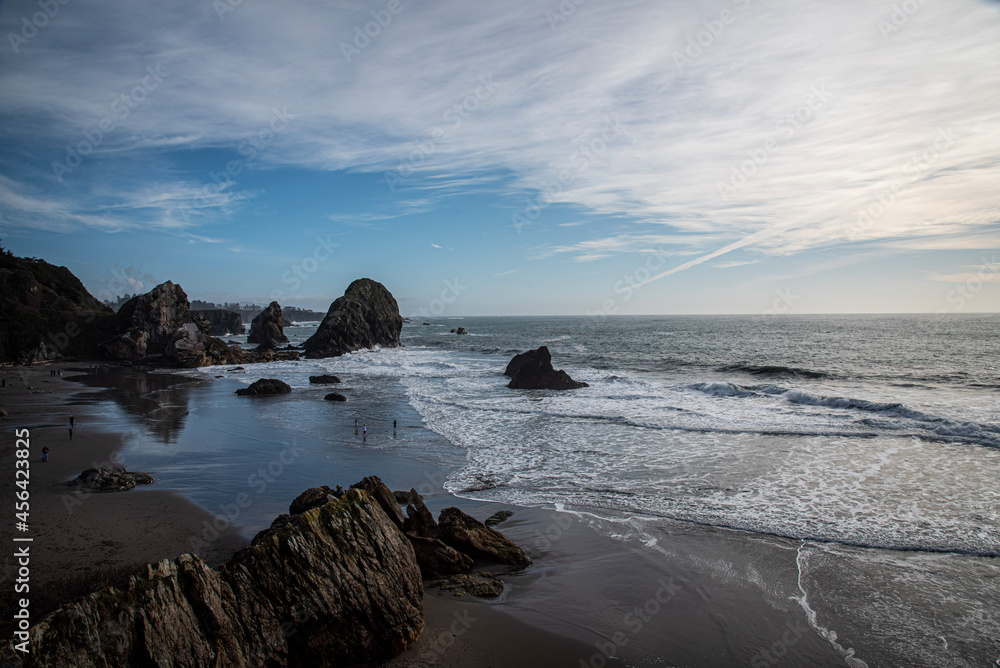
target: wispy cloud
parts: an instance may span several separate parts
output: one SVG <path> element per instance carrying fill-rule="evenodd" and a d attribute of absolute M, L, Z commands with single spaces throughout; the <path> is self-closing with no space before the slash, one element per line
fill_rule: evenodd
<path fill-rule="evenodd" d="M 754 2 L 697 56 L 679 66 L 677 57 L 718 13 L 717 4 L 704 0 L 656 5 L 630 0 L 611 4 L 585 3 L 553 31 L 537 1 L 514 0 L 503 8 L 450 1 L 410 5 L 383 34 L 348 63 L 336 45 L 353 39 L 352 26 L 371 20 L 368 6 L 353 3 L 280 5 L 244 2 L 221 24 L 210 3 L 190 1 L 179 5 L 96 2 L 54 21 L 15 58 L 8 53 L 0 76 L 3 137 L 34 141 L 55 160 L 108 113 L 109 103 L 154 63 L 170 74 L 154 94 L 122 120 L 102 149 L 124 155 L 184 148 L 235 147 L 261 128 L 275 107 L 291 109 L 296 119 L 271 142 L 258 161 L 272 166 L 372 172 L 412 167 L 406 193 L 416 198 L 399 215 L 430 211 L 443 197 L 476 189 L 528 195 L 548 190 L 552 200 L 633 224 L 593 230 L 575 241 L 531 250 L 536 258 L 570 253 L 583 262 L 610 253 L 649 251 L 648 226 L 658 226 L 678 251 L 713 259 L 735 247 L 779 255 L 847 245 L 954 245 L 996 229 L 1000 215 L 994 196 L 1000 172 L 1000 69 L 983 65 L 1000 61 L 1000 10 L 996 4 L 965 0 L 927 4 L 888 40 L 877 29 L 886 7 L 858 0 L 797 7 L 771 0 Z M 108 212 L 137 207 L 138 200 L 89 212 L 10 188 L 0 193 L 5 219 L 25 224 L 119 229 L 128 223 Z M 177 193 L 150 193 L 146 203 L 163 226 L 189 224 L 177 216 Z M 0 7 L 0 26 L 11 28 L 36 4 L 18 0 Z M 338 223 L 364 225 L 387 219 L 387 213 L 332 215 Z M 220 193 L 212 212 L 237 203 L 243 195 Z M 488 98 L 475 98 L 484 76 L 497 87 Z M 601 137 L 611 122 L 626 132 L 613 142 Z M 941 131 L 953 133 L 951 146 L 934 148 Z M 873 211 L 868 223 L 858 225 L 860 211 Z M 580 221 L 558 224 L 570 234 Z M 720 183 L 734 187 L 724 198 Z M 811 104 L 820 89 L 825 101 Z"/>
<path fill-rule="evenodd" d="M 717 263 L 715 266 L 718 268 L 723 269 L 733 268 L 742 266 L 753 265 L 759 263 L 759 260 L 748 260 L 746 261 L 729 261 Z"/>

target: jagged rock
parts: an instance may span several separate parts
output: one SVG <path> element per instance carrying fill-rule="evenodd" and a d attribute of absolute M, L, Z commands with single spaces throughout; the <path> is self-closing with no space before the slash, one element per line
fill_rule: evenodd
<path fill-rule="evenodd" d="M 278 379 L 259 379 L 246 388 L 236 390 L 236 394 L 242 396 L 271 396 L 291 393 L 291 386 Z"/>
<path fill-rule="evenodd" d="M 375 499 L 386 514 L 393 522 L 396 526 L 402 530 L 404 519 L 403 514 L 390 489 L 376 476 L 367 476 L 357 483 L 351 485 L 351 489 L 363 489 Z"/>
<path fill-rule="evenodd" d="M 323 398 L 328 401 L 343 402 L 347 402 L 347 397 L 342 394 L 334 392 L 335 393 L 329 393 Z"/>
<path fill-rule="evenodd" d="M 514 514 L 512 511 L 503 510 L 495 513 L 488 518 L 484 523 L 488 528 L 504 522 Z"/>
<path fill-rule="evenodd" d="M 247 342 L 259 344 L 257 350 L 271 350 L 288 343 L 288 339 L 283 332 L 283 323 L 281 307 L 276 301 L 273 302 L 252 320 Z"/>
<path fill-rule="evenodd" d="M 409 494 L 410 500 L 406 510 L 407 517 L 404 521 L 403 530 L 408 533 L 427 538 L 436 539 L 441 537 L 441 532 L 432 515 L 425 505 L 422 496 L 412 488 Z"/>
<path fill-rule="evenodd" d="M 484 558 L 506 564 L 524 567 L 532 563 L 525 551 L 495 530 L 486 526 L 457 508 L 451 507 L 443 510 L 439 517 L 438 525 L 443 542 L 474 558 Z"/>
<path fill-rule="evenodd" d="M 334 490 L 328 486 L 324 485 L 323 486 L 311 488 L 301 493 L 289 506 L 289 513 L 295 515 L 303 513 L 310 509 L 324 505 L 329 501 L 335 498 Z"/>
<path fill-rule="evenodd" d="M 138 484 L 150 484 L 154 482 L 153 477 L 146 473 L 138 472 L 128 472 L 124 467 L 110 466 L 93 468 L 85 470 L 76 478 L 68 483 L 68 485 L 86 488 L 88 491 L 103 492 L 125 491 L 133 488 Z"/>
<path fill-rule="evenodd" d="M 319 375 L 315 376 L 310 376 L 308 381 L 312 384 L 328 384 L 341 383 L 341 379 L 334 375 Z"/>
<path fill-rule="evenodd" d="M 441 589 L 453 592 L 455 596 L 460 597 L 470 594 L 474 596 L 488 598 L 495 598 L 503 592 L 504 586 L 502 581 L 492 573 L 486 572 L 476 572 L 478 573 L 454 575 L 440 585 Z"/>
<path fill-rule="evenodd" d="M 448 575 L 470 572 L 474 564 L 473 558 L 461 553 L 437 539 L 425 537 L 407 533 L 408 538 L 415 552 L 416 557 L 423 579 L 436 579 Z"/>
<path fill-rule="evenodd" d="M 277 360 L 299 360 L 299 353 L 294 351 L 273 352 L 269 350 L 245 351 L 237 345 L 231 345 L 211 335 L 212 325 L 205 312 L 191 312 L 187 296 L 181 287 L 169 281 L 158 286 L 147 294 L 138 296 L 123 304 L 116 317 L 120 334 L 102 344 L 102 352 L 117 361 L 182 367 L 189 368 L 221 364 L 256 363 Z"/>
<path fill-rule="evenodd" d="M 216 572 L 196 556 L 186 555 L 148 567 L 146 575 L 132 577 L 127 587 L 106 589 L 64 605 L 26 632 L 16 631 L 14 642 L 27 641 L 28 653 L 17 652 L 9 642 L 0 655 L 1 665 L 55 668 L 140 665 L 147 666 L 288 666 L 351 665 L 385 661 L 414 643 L 423 627 L 421 577 L 412 546 L 369 495 L 353 489 L 344 498 L 310 510 L 267 532 Z"/>
<path fill-rule="evenodd" d="M 588 383 L 575 381 L 563 370 L 554 370 L 551 363 L 551 357 L 546 345 L 534 350 L 514 356 L 503 373 L 513 379 L 506 386 L 513 389 L 543 389 L 564 390 L 588 387 Z"/>
<path fill-rule="evenodd" d="M 393 493 L 394 497 L 398 503 L 402 506 L 404 506 L 411 503 L 412 497 L 411 492 L 407 491 L 394 490 Z"/>
<path fill-rule="evenodd" d="M 206 353 L 206 345 L 208 341 L 204 332 L 199 329 L 196 323 L 188 323 L 178 328 L 167 341 L 163 353 L 164 357 L 175 365 L 182 368 L 193 368 L 205 366 L 209 363 Z"/>
<path fill-rule="evenodd" d="M 397 302 L 390 292 L 381 284 L 371 279 L 363 278 L 352 282 L 343 295 L 332 303 L 317 332 L 306 341 L 304 346 L 307 357 L 316 358 L 338 356 L 357 350 L 379 347 L 399 347 L 402 322 Z"/>
<path fill-rule="evenodd" d="M 205 333 L 215 336 L 224 336 L 228 334 L 243 334 L 247 332 L 242 318 L 242 314 L 232 311 L 220 309 L 207 309 L 195 312 L 195 315 L 203 316 L 211 325 L 211 330 Z"/>
<path fill-rule="evenodd" d="M 468 333 L 464 327 L 459 327 L 455 330 L 451 330 L 458 335 L 467 335 Z"/>

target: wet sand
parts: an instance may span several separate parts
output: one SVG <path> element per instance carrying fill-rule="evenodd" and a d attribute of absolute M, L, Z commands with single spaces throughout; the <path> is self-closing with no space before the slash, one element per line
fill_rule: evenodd
<path fill-rule="evenodd" d="M 71 405 L 70 396 L 81 388 L 67 379 L 80 364 L 58 364 L 0 369 L 0 378 L 6 379 L 6 387 L 0 388 L 0 406 L 9 413 L 0 419 L 5 444 L 0 466 L 5 473 L 0 488 L 13 497 L 15 430 L 28 429 L 30 434 L 30 510 L 29 531 L 17 534 L 34 538 L 31 544 L 31 586 L 44 589 L 50 581 L 83 576 L 98 568 L 150 563 L 180 555 L 184 540 L 213 516 L 179 495 L 154 487 L 118 493 L 87 494 L 63 485 L 88 467 L 113 465 L 124 443 L 120 435 L 96 426 L 87 405 Z M 236 530 L 227 530 L 203 556 L 211 563 L 222 563 L 246 542 Z M 7 554 L 3 564 L 5 582 L 13 573 L 13 559 Z M 69 435 L 69 415 L 76 417 L 72 440 Z M 48 462 L 41 462 L 42 447 L 49 447 Z M 50 377 L 51 369 L 62 370 L 63 377 Z"/>

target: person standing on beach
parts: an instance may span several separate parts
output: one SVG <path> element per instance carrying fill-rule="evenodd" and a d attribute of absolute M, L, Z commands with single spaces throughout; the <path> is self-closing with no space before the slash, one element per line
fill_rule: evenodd
<path fill-rule="evenodd" d="M 46 445 L 42 450 L 42 456 L 41 461 L 43 462 L 47 462 L 48 460 L 48 455 L 49 449 Z"/>
<path fill-rule="evenodd" d="M 363 434 L 363 441 L 366 441 L 367 431 L 367 426 L 366 422 L 363 426 L 362 430 Z"/>

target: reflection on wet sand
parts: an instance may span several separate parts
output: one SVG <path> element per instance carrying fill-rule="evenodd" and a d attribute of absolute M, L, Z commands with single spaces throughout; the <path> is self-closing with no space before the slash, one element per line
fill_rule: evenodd
<path fill-rule="evenodd" d="M 111 399 L 163 444 L 173 443 L 183 428 L 189 412 L 190 390 L 199 380 L 167 373 L 151 373 L 144 369 L 108 367 L 97 367 L 88 369 L 74 369 L 85 373 L 71 378 L 89 387 L 102 388 L 96 392 L 82 394 L 80 398 L 87 401 L 103 401 Z"/>

